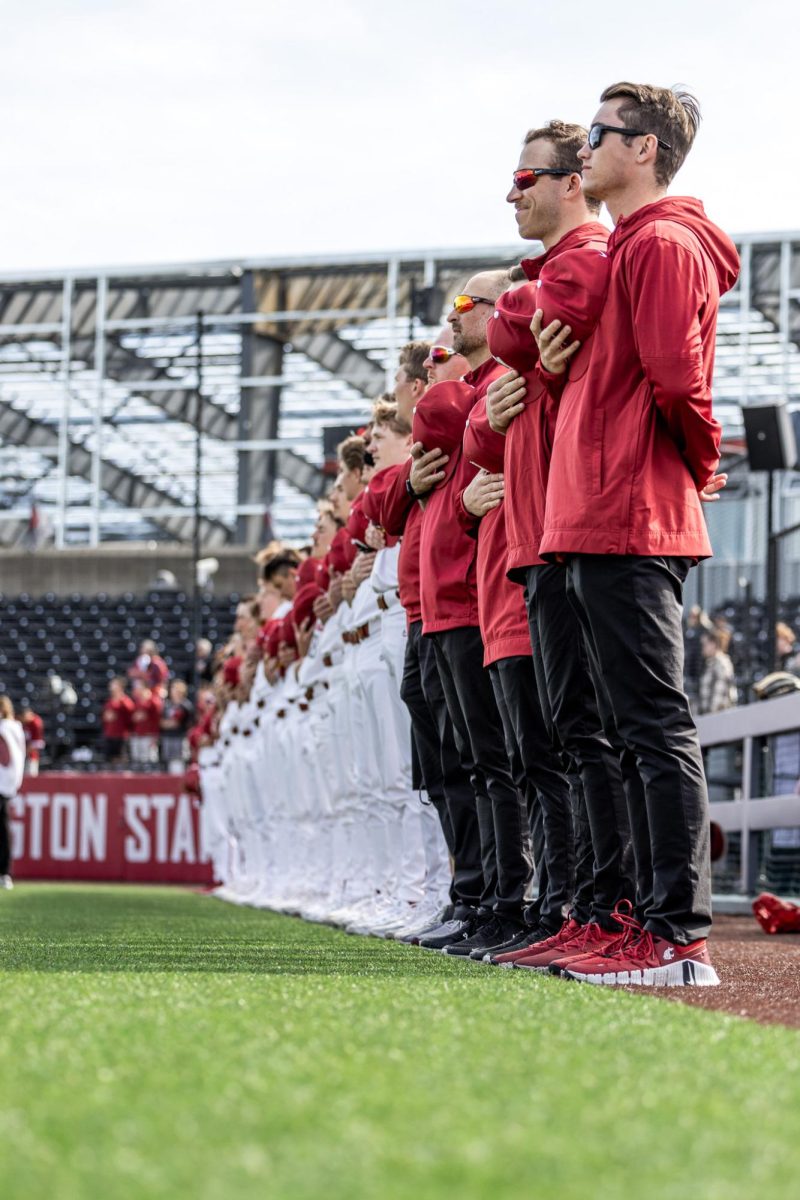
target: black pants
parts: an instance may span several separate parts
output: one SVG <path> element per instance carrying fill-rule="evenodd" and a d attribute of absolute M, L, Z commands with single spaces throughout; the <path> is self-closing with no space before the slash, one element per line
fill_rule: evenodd
<path fill-rule="evenodd" d="M 643 811 L 631 825 L 636 843 L 647 837 L 650 844 L 637 847 L 637 857 L 652 857 L 652 899 L 644 915 L 647 929 L 680 945 L 707 935 L 711 925 L 710 900 L 709 816 L 707 791 L 697 733 L 683 686 L 682 591 L 691 560 L 674 557 L 575 555 L 567 566 L 570 595 L 591 650 L 591 661 L 610 703 L 614 724 L 639 774 Z"/>
<path fill-rule="evenodd" d="M 0 795 L 0 876 L 11 874 L 11 838 L 9 818 L 9 798 Z"/>
<path fill-rule="evenodd" d="M 525 818 L 524 801 L 513 781 L 505 746 L 504 731 L 488 673 L 483 666 L 483 645 L 478 628 L 463 627 L 430 635 L 435 648 L 436 660 L 462 763 L 470 772 L 477 808 L 484 879 L 481 906 L 505 917 L 522 919 L 525 892 L 531 876 L 531 863 L 525 852 Z"/>
<path fill-rule="evenodd" d="M 557 741 L 573 764 L 571 772 L 575 845 L 575 888 L 572 914 L 583 923 L 591 917 L 610 928 L 610 914 L 620 899 L 634 899 L 633 859 L 627 806 L 618 751 L 612 747 L 604 733 L 588 656 L 578 619 L 567 598 L 567 573 L 560 565 L 537 565 L 527 569 L 526 594 L 536 676 L 543 711 Z"/>
<path fill-rule="evenodd" d="M 410 624 L 407 640 L 401 694 L 410 714 L 416 775 L 414 786 L 425 790 L 436 809 L 454 869 L 450 895 L 459 917 L 479 905 L 483 887 L 483 874 L 476 804 L 468 772 L 462 766 L 435 659 L 435 651 L 430 639 L 422 637 L 422 621 Z"/>
<path fill-rule="evenodd" d="M 505 733 L 507 750 L 515 784 L 525 799 L 534 858 L 539 876 L 539 895 L 537 903 L 525 913 L 529 923 L 541 925 L 554 932 L 559 929 L 572 899 L 574 884 L 573 845 L 570 788 L 561 761 L 544 722 L 532 659 L 526 656 L 514 656 L 496 662 L 488 668 Z"/>

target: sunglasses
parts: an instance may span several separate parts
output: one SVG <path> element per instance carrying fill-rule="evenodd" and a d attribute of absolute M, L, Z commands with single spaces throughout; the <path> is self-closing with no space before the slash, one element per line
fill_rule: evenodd
<path fill-rule="evenodd" d="M 453 307 L 457 313 L 462 314 L 471 311 L 478 304 L 486 304 L 494 308 L 496 302 L 485 298 L 463 294 L 459 294 L 453 298 Z"/>
<path fill-rule="evenodd" d="M 453 355 L 457 352 L 453 349 L 439 345 L 435 345 L 430 348 L 429 357 L 432 363 L 437 364 L 442 364 L 448 362 Z"/>
<path fill-rule="evenodd" d="M 581 172 L 571 169 L 549 168 L 528 168 L 516 170 L 513 174 L 513 185 L 520 192 L 535 186 L 539 176 L 567 176 Z"/>
<path fill-rule="evenodd" d="M 617 133 L 624 136 L 649 136 L 650 132 L 622 127 L 616 127 L 600 124 L 593 124 L 590 129 L 587 140 L 590 149 L 594 150 L 598 148 L 601 143 L 603 135 L 608 132 Z M 669 144 L 657 137 L 657 142 L 660 147 L 669 150 L 672 148 Z"/>

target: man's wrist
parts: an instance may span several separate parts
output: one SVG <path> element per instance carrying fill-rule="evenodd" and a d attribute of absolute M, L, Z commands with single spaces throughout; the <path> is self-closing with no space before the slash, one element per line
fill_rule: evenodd
<path fill-rule="evenodd" d="M 414 489 L 410 476 L 405 482 L 405 488 L 408 495 L 412 500 L 417 500 L 422 498 L 423 493 L 419 493 Z"/>

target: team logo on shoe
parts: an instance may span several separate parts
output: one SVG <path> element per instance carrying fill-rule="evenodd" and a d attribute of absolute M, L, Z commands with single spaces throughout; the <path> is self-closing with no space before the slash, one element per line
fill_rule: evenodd
<path fill-rule="evenodd" d="M 675 951 L 673 946 L 667 946 L 664 950 L 662 956 L 663 960 L 672 960 L 675 955 Z"/>

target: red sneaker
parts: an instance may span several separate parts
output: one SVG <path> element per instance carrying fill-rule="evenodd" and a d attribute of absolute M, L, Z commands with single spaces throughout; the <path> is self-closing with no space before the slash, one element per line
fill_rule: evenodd
<path fill-rule="evenodd" d="M 759 895 L 753 902 L 752 906 L 755 917 L 764 931 L 768 934 L 791 933 L 800 932 L 800 906 L 791 902 L 781 900 L 776 896 L 766 892 Z"/>
<path fill-rule="evenodd" d="M 637 936 L 623 938 L 622 944 L 603 953 L 574 959 L 565 966 L 563 973 L 565 977 L 595 984 L 608 985 L 630 984 L 644 986 L 717 986 L 720 981 L 708 955 L 706 939 L 700 939 L 685 946 L 674 944 L 643 929 Z M 631 917 L 629 931 L 639 925 Z"/>
<path fill-rule="evenodd" d="M 495 965 L 508 966 L 516 966 L 520 960 L 535 954 L 543 953 L 549 948 L 557 948 L 557 952 L 563 952 L 564 944 L 582 931 L 582 925 L 570 918 L 562 926 L 558 932 L 543 940 L 510 952 L 493 957 L 492 961 Z"/>
<path fill-rule="evenodd" d="M 615 931 L 606 930 L 596 922 L 591 921 L 582 927 L 580 936 L 560 955 L 547 964 L 547 968 L 551 974 L 558 976 L 562 974 L 568 962 L 577 957 L 593 956 L 603 953 L 607 953 L 623 944 L 642 931 L 641 927 L 632 916 L 633 906 L 629 900 L 623 899 L 618 902 L 610 915 L 612 920 L 620 927 Z"/>
<path fill-rule="evenodd" d="M 605 953 L 618 946 L 625 936 L 618 931 L 608 931 L 593 920 L 581 928 L 580 934 L 569 946 L 562 948 L 561 953 L 553 955 L 547 962 L 530 964 L 536 968 L 549 970 L 550 974 L 561 975 L 570 962 L 577 959 Z"/>

